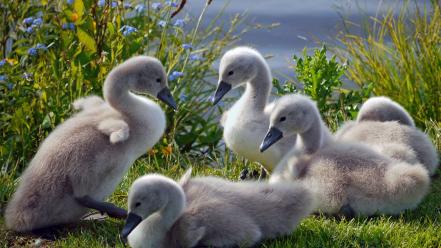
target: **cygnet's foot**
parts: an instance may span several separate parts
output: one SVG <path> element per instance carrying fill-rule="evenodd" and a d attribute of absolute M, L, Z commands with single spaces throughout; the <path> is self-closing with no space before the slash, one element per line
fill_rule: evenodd
<path fill-rule="evenodd" d="M 239 176 L 239 180 L 246 180 L 248 176 L 249 172 L 248 168 L 246 168 L 242 170 Z"/>
<path fill-rule="evenodd" d="M 79 204 L 87 208 L 93 209 L 97 210 L 102 213 L 106 213 L 109 216 L 114 218 L 125 219 L 127 216 L 127 212 L 125 209 L 117 207 L 117 206 L 111 203 L 98 201 L 93 199 L 89 196 L 85 195 L 87 196 L 80 197 L 76 197 L 75 199 L 78 203 Z"/>
<path fill-rule="evenodd" d="M 344 216 L 348 218 L 354 218 L 356 215 L 355 211 L 351 208 L 349 204 L 345 204 L 347 205 L 343 205 L 339 211 L 338 215 Z"/>
<path fill-rule="evenodd" d="M 257 170 L 253 170 L 250 172 L 248 168 L 245 168 L 245 169 L 241 171 L 239 178 L 241 180 L 262 180 L 266 178 L 267 174 L 266 170 L 262 167 L 260 172 Z"/>
<path fill-rule="evenodd" d="M 260 175 L 259 176 L 258 180 L 260 181 L 266 179 L 268 174 L 265 168 L 263 167 L 261 167 Z"/>

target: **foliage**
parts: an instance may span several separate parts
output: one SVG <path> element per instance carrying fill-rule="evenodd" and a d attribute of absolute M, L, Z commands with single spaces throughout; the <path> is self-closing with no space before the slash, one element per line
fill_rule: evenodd
<path fill-rule="evenodd" d="M 350 90 L 342 88 L 342 77 L 346 71 L 347 65 L 336 62 L 336 56 L 332 56 L 330 60 L 327 57 L 327 49 L 324 45 L 321 49 L 316 49 L 312 55 L 308 55 L 305 48 L 301 57 L 294 55 L 293 59 L 296 63 L 295 70 L 297 81 L 303 83 L 303 88 L 298 88 L 294 82 L 286 82 L 282 85 L 278 80 L 274 80 L 274 85 L 278 95 L 282 95 L 286 94 L 299 92 L 308 95 L 316 102 L 320 112 L 325 120 L 333 130 L 342 122 L 349 119 L 353 119 L 357 113 L 360 106 L 363 101 L 368 98 L 371 90 L 371 86 L 367 85 L 358 90 Z"/>
<path fill-rule="evenodd" d="M 424 126 L 425 122 L 429 120 L 439 122 L 441 118 L 441 106 L 440 102 L 441 94 L 441 8 L 438 1 L 432 1 L 431 7 L 421 10 L 421 6 L 414 6 L 407 1 L 401 8 L 396 16 L 396 8 L 391 8 L 383 18 L 371 18 L 371 21 L 362 26 L 364 35 L 360 36 L 354 33 L 353 29 L 348 29 L 339 35 L 339 41 L 343 44 L 338 50 L 340 57 L 349 57 L 351 62 L 346 73 L 348 78 L 361 86 L 373 84 L 373 94 L 390 96 L 406 108 L 411 114 L 419 126 Z"/>
<path fill-rule="evenodd" d="M 205 79 L 212 75 L 211 65 L 220 54 L 223 48 L 236 40 L 239 35 L 235 31 L 241 20 L 240 16 L 234 17 L 229 24 L 216 25 L 217 18 L 212 20 L 203 29 L 201 24 L 208 5 L 208 1 L 197 21 L 188 16 L 171 19 L 170 14 L 177 9 L 177 2 L 167 1 L 154 3 L 147 1 L 139 2 L 99 0 L 41 1 L 16 1 L 0 0 L 0 49 L 3 60 L 0 56 L 0 137 L 1 141 L 0 158 L 3 173 L 19 173 L 35 151 L 38 145 L 53 128 L 71 115 L 70 103 L 81 96 L 92 94 L 101 95 L 102 84 L 107 74 L 115 65 L 137 54 L 145 54 L 158 57 L 163 63 L 169 76 L 169 83 L 173 94 L 178 101 L 179 111 L 175 112 L 163 106 L 167 113 L 168 123 L 167 132 L 163 141 L 153 151 L 166 151 L 155 155 L 159 159 L 163 159 L 178 150 L 199 152 L 213 147 L 220 141 L 221 134 L 210 104 L 205 100 L 213 90 Z"/>

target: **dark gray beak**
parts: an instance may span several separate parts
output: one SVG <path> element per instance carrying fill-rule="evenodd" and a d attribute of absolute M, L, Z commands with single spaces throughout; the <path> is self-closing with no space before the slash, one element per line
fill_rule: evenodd
<path fill-rule="evenodd" d="M 138 215 L 131 213 L 130 212 L 125 222 L 125 224 L 122 231 L 120 235 L 122 240 L 125 242 L 127 241 L 127 238 L 131 231 L 136 228 L 136 227 L 142 220 L 142 218 Z"/>
<path fill-rule="evenodd" d="M 162 101 L 175 110 L 177 109 L 177 105 L 168 87 L 165 87 L 158 93 L 157 98 Z"/>
<path fill-rule="evenodd" d="M 271 146 L 278 141 L 283 137 L 283 133 L 278 129 L 274 127 L 271 127 L 267 133 L 261 145 L 260 146 L 260 152 L 264 152 L 266 150 Z"/>
<path fill-rule="evenodd" d="M 221 81 L 218 86 L 216 90 L 215 94 L 212 98 L 212 101 L 213 105 L 216 105 L 223 97 L 226 93 L 230 91 L 232 87 L 231 84 L 227 83 L 223 81 Z"/>

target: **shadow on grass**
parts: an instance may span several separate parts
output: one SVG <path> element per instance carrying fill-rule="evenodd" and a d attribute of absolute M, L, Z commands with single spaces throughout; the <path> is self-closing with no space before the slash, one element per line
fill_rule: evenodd
<path fill-rule="evenodd" d="M 65 240 L 71 237 L 78 237 L 85 236 L 84 238 L 85 242 L 89 239 L 97 239 L 97 237 L 104 237 L 107 246 L 114 247 L 122 242 L 119 236 L 119 232 L 122 227 L 123 223 L 119 221 L 108 218 L 102 218 L 104 219 L 84 220 L 80 221 L 79 223 L 56 226 L 37 230 L 30 233 L 17 233 L 12 231 L 6 230 L 2 219 L 1 221 L 0 234 L 3 239 L 0 243 L 0 247 L 51 247 L 55 246 L 55 243 L 61 240 Z"/>

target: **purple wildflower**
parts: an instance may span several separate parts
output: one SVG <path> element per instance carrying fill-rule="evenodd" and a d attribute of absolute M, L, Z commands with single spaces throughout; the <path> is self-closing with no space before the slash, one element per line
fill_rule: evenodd
<path fill-rule="evenodd" d="M 125 25 L 119 30 L 122 31 L 123 35 L 126 36 L 130 35 L 130 34 L 138 31 L 137 28 L 127 25 Z"/>
<path fill-rule="evenodd" d="M 159 26 L 161 27 L 165 27 L 167 24 L 167 22 L 163 20 L 160 20 L 158 23 Z"/>
<path fill-rule="evenodd" d="M 6 63 L 6 59 L 2 59 L 1 61 L 0 59 L 0 67 L 4 66 Z"/>
<path fill-rule="evenodd" d="M 28 27 L 25 29 L 26 34 L 27 33 L 32 33 L 34 31 L 32 26 Z"/>
<path fill-rule="evenodd" d="M 135 11 L 139 13 L 140 13 L 144 12 L 146 8 L 144 4 L 139 4 L 135 6 Z"/>
<path fill-rule="evenodd" d="M 74 2 L 74 0 L 68 0 L 66 1 L 68 5 L 72 5 Z"/>
<path fill-rule="evenodd" d="M 34 19 L 33 17 L 28 17 L 24 19 L 23 22 L 24 24 L 28 25 L 33 23 Z"/>
<path fill-rule="evenodd" d="M 173 71 L 169 76 L 169 80 L 172 81 L 180 77 L 183 77 L 184 75 L 184 73 L 179 71 Z"/>
<path fill-rule="evenodd" d="M 186 44 L 182 44 L 183 49 L 188 50 L 193 48 L 191 44 L 185 43 Z"/>
<path fill-rule="evenodd" d="M 166 5 L 173 7 L 178 7 L 178 4 L 176 2 L 170 1 L 166 1 L 166 3 L 165 1 Z"/>
<path fill-rule="evenodd" d="M 119 5 L 118 4 L 116 1 L 112 1 L 111 3 L 111 7 L 114 8 L 115 8 Z"/>
<path fill-rule="evenodd" d="M 183 28 L 182 27 L 184 26 L 185 22 L 183 19 L 177 19 L 174 24 L 174 26 L 179 27 Z"/>
<path fill-rule="evenodd" d="M 65 23 L 62 25 L 62 29 L 67 30 L 74 30 L 75 28 L 75 27 L 74 23 Z"/>
<path fill-rule="evenodd" d="M 40 26 L 43 22 L 42 18 L 39 17 L 39 18 L 34 19 L 32 23 L 32 25 L 33 27 Z"/>
<path fill-rule="evenodd" d="M 128 2 L 124 3 L 124 8 L 127 9 L 131 8 L 132 7 L 131 3 L 126 3 Z"/>
<path fill-rule="evenodd" d="M 101 7 L 103 7 L 105 4 L 105 0 L 99 0 L 98 2 L 98 6 Z"/>
<path fill-rule="evenodd" d="M 32 56 L 36 56 L 38 53 L 37 49 L 35 48 L 29 48 L 28 50 L 28 54 Z"/>
<path fill-rule="evenodd" d="M 7 76 L 3 75 L 0 75 L 0 81 L 6 81 L 7 80 Z"/>
<path fill-rule="evenodd" d="M 199 61 L 203 60 L 203 57 L 197 54 L 192 54 L 191 56 L 190 54 L 189 60 L 192 61 Z"/>
<path fill-rule="evenodd" d="M 159 2 L 153 2 L 151 6 L 153 10 L 160 10 L 162 8 L 162 4 Z"/>
<path fill-rule="evenodd" d="M 38 43 L 35 47 L 36 49 L 41 50 L 47 50 L 47 46 L 43 45 L 45 44 Z"/>

